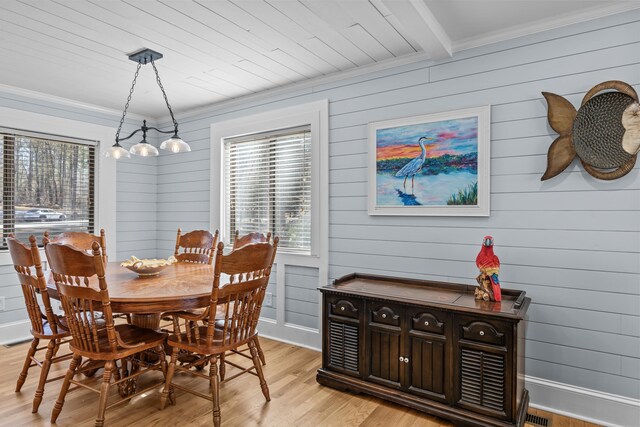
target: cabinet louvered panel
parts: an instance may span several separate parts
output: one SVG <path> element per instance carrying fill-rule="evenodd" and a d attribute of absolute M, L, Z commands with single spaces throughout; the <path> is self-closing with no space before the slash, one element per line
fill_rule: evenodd
<path fill-rule="evenodd" d="M 465 349 L 461 349 L 461 401 L 477 405 L 504 413 L 504 399 L 505 383 L 504 360 L 503 356 L 480 351 Z"/>
<path fill-rule="evenodd" d="M 330 366 L 352 371 L 357 374 L 359 370 L 359 363 L 358 352 L 359 346 L 358 327 L 354 325 L 329 321 L 329 362 Z"/>

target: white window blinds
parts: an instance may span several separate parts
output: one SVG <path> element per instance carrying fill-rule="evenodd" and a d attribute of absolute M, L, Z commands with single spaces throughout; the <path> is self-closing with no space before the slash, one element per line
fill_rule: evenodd
<path fill-rule="evenodd" d="M 95 142 L 74 140 L 67 138 L 4 128 L 0 128 L 0 179 L 3 189 L 1 201 L 2 231 L 1 247 L 6 248 L 5 237 L 12 233 L 25 242 L 31 234 L 35 235 L 40 243 L 41 237 L 45 231 L 56 234 L 68 231 L 82 231 L 94 233 L 94 188 L 95 166 Z"/>
<path fill-rule="evenodd" d="M 279 251 L 309 254 L 311 250 L 311 149 L 310 126 L 296 128 L 227 139 L 224 142 L 224 195 L 226 236 L 232 239 L 236 229 L 242 235 L 256 231 L 264 233 L 271 231 L 273 235 L 280 238 Z"/>

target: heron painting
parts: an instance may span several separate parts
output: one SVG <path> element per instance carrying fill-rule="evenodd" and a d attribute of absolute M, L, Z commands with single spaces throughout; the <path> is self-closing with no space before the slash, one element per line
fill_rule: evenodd
<path fill-rule="evenodd" d="M 408 119 L 401 119 L 369 124 L 370 141 L 370 214 L 373 202 L 374 213 L 390 212 L 391 207 L 396 214 L 426 214 L 427 209 L 434 214 L 446 215 L 454 208 L 461 212 L 476 212 L 488 197 L 488 149 L 482 145 L 488 145 L 488 120 L 481 114 L 474 111 L 463 110 L 460 114 L 449 115 L 445 113 Z"/>

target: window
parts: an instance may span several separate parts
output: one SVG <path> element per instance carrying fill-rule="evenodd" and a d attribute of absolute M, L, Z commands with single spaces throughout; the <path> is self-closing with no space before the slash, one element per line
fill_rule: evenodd
<path fill-rule="evenodd" d="M 12 233 L 24 242 L 32 234 L 39 237 L 47 230 L 54 235 L 66 231 L 77 231 L 94 232 L 94 193 L 95 143 L 4 128 L 0 128 L 0 178 L 3 188 L 1 203 L 2 228 L 1 233 L 2 248 L 6 248 L 5 236 Z"/>
<path fill-rule="evenodd" d="M 232 239 L 236 229 L 243 235 L 254 231 L 265 232 L 270 231 L 280 238 L 279 251 L 307 254 L 311 253 L 311 224 L 312 158 L 310 125 L 306 126 L 224 139 L 224 177 L 225 235 Z"/>

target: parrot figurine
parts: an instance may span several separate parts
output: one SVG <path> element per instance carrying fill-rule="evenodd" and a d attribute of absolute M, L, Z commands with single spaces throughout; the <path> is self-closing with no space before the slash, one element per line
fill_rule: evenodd
<path fill-rule="evenodd" d="M 501 301 L 501 291 L 498 276 L 500 268 L 500 262 L 498 257 L 493 253 L 493 246 L 494 242 L 492 236 L 485 236 L 483 240 L 483 245 L 476 259 L 476 264 L 482 275 L 486 275 L 489 279 L 491 283 L 491 288 L 495 301 Z"/>

